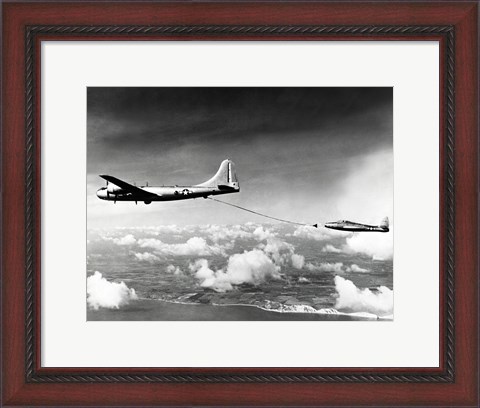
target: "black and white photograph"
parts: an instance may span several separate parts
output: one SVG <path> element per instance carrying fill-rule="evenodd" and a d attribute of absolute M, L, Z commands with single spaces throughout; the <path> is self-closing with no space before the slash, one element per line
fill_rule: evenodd
<path fill-rule="evenodd" d="M 394 210 L 393 205 L 393 87 L 87 87 L 87 203 L 86 304 L 88 321 L 388 321 L 394 320 L 393 255 Z"/>

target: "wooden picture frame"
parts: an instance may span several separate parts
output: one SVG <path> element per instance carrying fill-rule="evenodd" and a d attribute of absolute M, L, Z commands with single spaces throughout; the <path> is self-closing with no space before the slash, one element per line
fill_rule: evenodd
<path fill-rule="evenodd" d="M 47 2 L 17 3 L 3 2 L 2 130 L 2 402 L 5 406 L 22 405 L 103 405 L 107 406 L 182 405 L 416 405 L 476 406 L 478 402 L 478 117 L 478 2 L 445 2 L 333 3 L 329 2 L 281 3 L 201 3 L 71 2 L 67 3 Z M 440 368 L 307 368 L 178 368 L 41 368 L 40 363 L 40 170 L 40 146 L 39 43 L 51 39 L 64 41 L 81 40 L 300 40 L 356 40 L 361 41 L 434 40 L 440 43 L 440 254 Z"/>

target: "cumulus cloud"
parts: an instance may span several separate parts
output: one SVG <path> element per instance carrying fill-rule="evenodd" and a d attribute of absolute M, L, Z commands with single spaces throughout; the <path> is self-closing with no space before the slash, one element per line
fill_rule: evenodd
<path fill-rule="evenodd" d="M 327 263 L 322 263 L 319 265 L 315 265 L 311 263 L 306 264 L 306 268 L 311 271 L 333 272 L 338 273 L 342 273 L 343 271 L 343 263 L 339 262 L 337 263 L 329 263 L 325 262 Z"/>
<path fill-rule="evenodd" d="M 329 239 L 336 234 L 331 231 L 328 231 L 310 226 L 300 226 L 294 231 L 293 236 L 300 238 L 313 240 L 322 241 Z"/>
<path fill-rule="evenodd" d="M 268 238 L 266 244 L 260 244 L 259 248 L 263 250 L 266 254 L 270 256 L 277 265 L 281 266 L 285 265 L 289 263 L 293 263 L 292 258 L 294 254 L 294 246 L 288 243 L 277 238 Z M 299 260 L 296 261 L 299 262 Z"/>
<path fill-rule="evenodd" d="M 271 238 L 275 236 L 276 235 L 267 229 L 264 229 L 263 226 L 259 226 L 261 227 L 257 227 L 253 232 L 253 236 L 257 239 L 261 241 Z"/>
<path fill-rule="evenodd" d="M 388 233 L 359 233 L 347 238 L 345 249 L 347 252 L 362 253 L 372 257 L 375 260 L 384 260 L 393 258 L 393 234 L 392 230 Z"/>
<path fill-rule="evenodd" d="M 292 266 L 296 269 L 302 269 L 304 265 L 305 261 L 305 259 L 303 255 L 296 254 L 292 254 L 291 256 L 291 260 Z"/>
<path fill-rule="evenodd" d="M 136 241 L 135 237 L 131 234 L 128 234 L 123 237 L 119 238 L 112 238 L 112 241 L 116 244 L 122 246 L 127 246 L 132 245 L 136 243 Z"/>
<path fill-rule="evenodd" d="M 135 253 L 134 255 L 137 260 L 149 262 L 153 263 L 153 262 L 161 260 L 157 257 L 157 256 L 151 253 L 145 252 L 141 253 Z"/>
<path fill-rule="evenodd" d="M 379 316 L 385 316 L 393 314 L 393 290 L 381 285 L 376 291 L 372 291 L 368 288 L 362 289 L 357 288 L 353 282 L 339 276 L 335 276 L 335 288 L 338 296 L 336 300 L 335 308 L 339 310 L 347 310 L 355 312 L 364 312 L 373 313 Z"/>
<path fill-rule="evenodd" d="M 123 281 L 119 283 L 115 282 L 110 282 L 102 276 L 101 272 L 95 271 L 95 273 L 87 278 L 87 305 L 97 311 L 100 307 L 113 309 L 117 309 L 122 306 L 127 304 L 132 300 L 138 299 L 134 289 L 128 287 Z"/>
<path fill-rule="evenodd" d="M 258 249 L 254 249 L 240 254 L 234 254 L 229 258 L 226 273 L 230 277 L 233 284 L 249 283 L 258 284 L 263 282 L 268 278 L 280 278 L 279 272 L 280 268 L 273 263 L 266 253 Z"/>
<path fill-rule="evenodd" d="M 280 279 L 279 268 L 266 253 L 258 249 L 254 249 L 240 254 L 235 254 L 230 257 L 225 271 L 221 269 L 215 271 L 210 268 L 207 259 L 200 259 L 189 265 L 190 269 L 200 281 L 201 286 L 210 288 L 218 292 L 225 292 L 233 289 L 233 285 L 238 285 L 244 283 L 249 283 L 255 285 L 262 283 L 270 278 L 276 279 Z"/>
<path fill-rule="evenodd" d="M 181 269 L 177 266 L 171 264 L 166 267 L 166 272 L 170 274 L 179 275 L 183 275 L 183 273 Z"/>
<path fill-rule="evenodd" d="M 234 254 L 229 257 L 226 266 L 222 269 L 214 270 L 210 268 L 207 259 L 200 259 L 190 265 L 190 270 L 201 283 L 201 287 L 207 287 L 217 291 L 225 291 L 232 290 L 235 285 L 246 283 L 257 285 L 262 283 L 269 279 L 281 279 L 281 268 L 285 266 L 290 266 L 296 269 L 302 269 L 305 264 L 305 260 L 304 256 L 294 252 L 294 246 L 277 238 L 274 233 L 262 227 L 256 227 L 254 231 L 249 234 L 251 238 L 255 237 L 260 240 L 266 240 L 266 243 L 260 243 L 257 248 L 241 253 Z"/>
<path fill-rule="evenodd" d="M 208 245 L 205 239 L 200 237 L 193 237 L 188 239 L 186 243 L 170 244 L 165 243 L 160 240 L 151 238 L 141 239 L 138 242 L 139 246 L 145 248 L 153 248 L 157 254 L 165 255 L 204 256 L 218 254 L 222 254 L 224 249 L 216 245 Z"/>
<path fill-rule="evenodd" d="M 209 225 L 204 231 L 214 243 L 223 240 L 233 240 L 241 238 L 247 238 L 251 237 L 251 232 L 244 230 L 242 225 L 223 226 L 215 225 Z"/>
<path fill-rule="evenodd" d="M 275 236 L 275 233 L 263 226 L 258 226 L 252 223 L 248 223 L 241 225 L 209 225 L 201 230 L 214 242 L 218 242 L 224 240 L 249 239 L 255 239 L 261 241 Z"/>
<path fill-rule="evenodd" d="M 340 253 L 342 252 L 341 249 L 337 248 L 329 243 L 322 248 L 321 252 L 328 253 Z"/>
<path fill-rule="evenodd" d="M 201 281 L 200 286 L 210 288 L 218 292 L 224 292 L 234 289 L 229 279 L 226 275 L 222 270 L 214 271 L 209 268 L 208 261 L 205 259 L 199 259 L 189 266 L 190 270 L 195 273 L 195 277 Z"/>
<path fill-rule="evenodd" d="M 188 231 L 192 229 L 192 226 L 185 226 L 181 227 L 174 224 L 169 224 L 171 225 L 166 225 L 150 226 L 146 228 L 142 228 L 145 230 L 149 230 L 154 235 L 158 235 L 167 233 L 170 234 L 180 234 L 180 233 Z"/>
<path fill-rule="evenodd" d="M 367 269 L 362 268 L 355 264 L 350 265 L 352 266 L 346 268 L 346 271 L 349 272 L 358 272 L 362 273 L 365 272 L 369 272 L 369 270 Z"/>

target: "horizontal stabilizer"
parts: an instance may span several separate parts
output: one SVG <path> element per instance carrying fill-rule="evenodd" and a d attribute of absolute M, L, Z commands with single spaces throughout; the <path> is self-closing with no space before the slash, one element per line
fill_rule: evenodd
<path fill-rule="evenodd" d="M 235 190 L 235 188 L 229 185 L 217 185 L 218 189 L 221 190 L 227 191 L 230 190 Z"/>

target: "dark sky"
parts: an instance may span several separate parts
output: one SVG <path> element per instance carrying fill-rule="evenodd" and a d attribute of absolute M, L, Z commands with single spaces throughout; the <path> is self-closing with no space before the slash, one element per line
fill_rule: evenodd
<path fill-rule="evenodd" d="M 153 203 L 149 206 L 126 203 L 101 203 L 93 193 L 104 184 L 97 174 L 110 174 L 130 182 L 147 182 L 151 185 L 198 184 L 213 175 L 224 158 L 230 158 L 235 162 L 241 186 L 241 193 L 222 197 L 227 201 L 279 216 L 309 221 L 343 218 L 373 217 L 348 205 L 343 209 L 345 199 L 359 197 L 363 205 L 370 206 L 367 196 L 371 195 L 372 207 L 378 207 L 378 200 L 386 203 L 392 201 L 393 185 L 386 191 L 385 185 L 393 183 L 392 88 L 126 88 L 110 88 L 90 87 L 87 92 L 88 115 L 87 153 L 89 226 L 141 226 L 150 224 L 231 223 L 263 220 L 207 200 L 195 200 L 179 203 Z M 351 182 L 363 172 L 368 180 Z M 379 219 L 388 214 L 377 214 Z"/>

